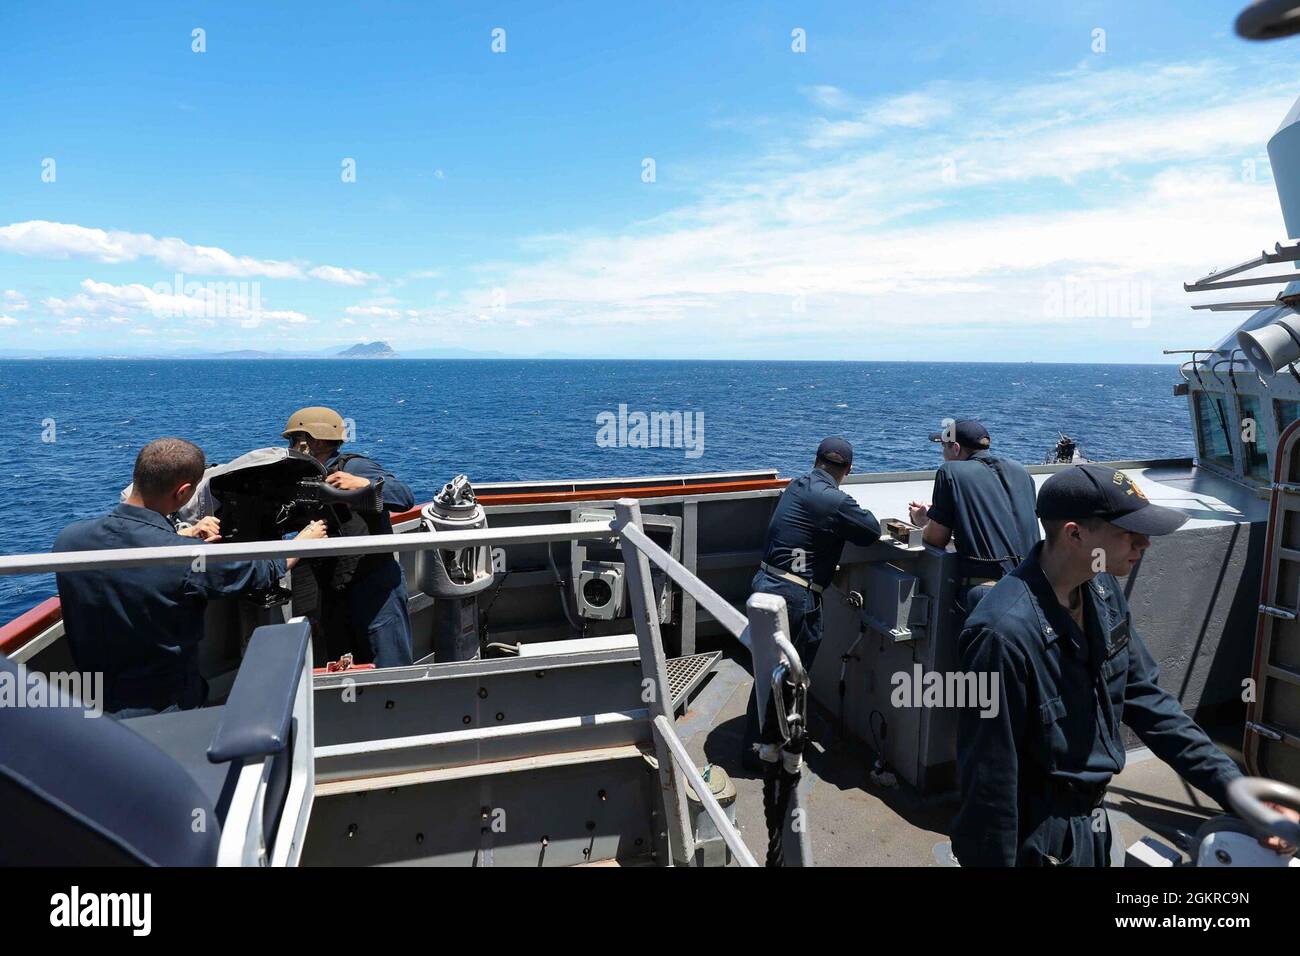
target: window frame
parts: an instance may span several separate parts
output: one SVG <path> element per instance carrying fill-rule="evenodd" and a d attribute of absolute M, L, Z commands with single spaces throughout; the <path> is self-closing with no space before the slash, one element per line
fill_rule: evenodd
<path fill-rule="evenodd" d="M 1207 453 L 1202 440 L 1204 435 L 1209 429 L 1203 426 L 1202 404 L 1200 400 L 1203 395 L 1206 403 L 1217 402 L 1224 413 L 1225 421 L 1229 416 L 1229 408 L 1236 410 L 1239 403 L 1233 402 L 1229 406 L 1227 392 L 1208 389 L 1196 389 L 1191 392 L 1193 420 L 1198 465 L 1242 480 L 1246 479 L 1242 455 L 1238 448 L 1239 442 L 1239 427 L 1234 430 L 1231 420 L 1226 423 L 1228 434 L 1224 436 L 1227 444 L 1228 461 L 1224 461 Z M 1211 425 L 1215 428 L 1220 427 L 1220 421 L 1212 421 Z M 1236 423 L 1239 426 L 1239 417 Z"/>

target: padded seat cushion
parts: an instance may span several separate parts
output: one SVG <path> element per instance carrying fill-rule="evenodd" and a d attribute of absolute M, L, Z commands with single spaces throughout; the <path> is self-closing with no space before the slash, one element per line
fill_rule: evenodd
<path fill-rule="evenodd" d="M 185 866 L 214 865 L 221 831 L 214 802 L 191 774 L 157 745 L 110 716 L 87 717 L 82 703 L 51 688 L 49 695 L 59 706 L 0 708 L 0 865 L 85 865 L 89 863 Z M 1 656 L 0 671 L 17 685 L 29 674 Z"/>
<path fill-rule="evenodd" d="M 207 749 L 222 719 L 224 707 L 206 707 L 196 709 L 128 719 L 122 724 L 156 746 L 183 767 L 217 810 L 219 819 L 224 820 L 231 792 L 237 779 L 239 763 L 214 764 L 207 758 Z"/>

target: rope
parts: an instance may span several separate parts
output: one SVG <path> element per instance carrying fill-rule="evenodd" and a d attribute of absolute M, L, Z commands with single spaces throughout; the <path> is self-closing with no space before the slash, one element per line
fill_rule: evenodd
<path fill-rule="evenodd" d="M 785 821 L 789 815 L 792 798 L 801 780 L 801 772 L 791 773 L 785 769 L 785 754 L 792 754 L 801 757 L 806 741 L 806 734 L 800 734 L 781 750 L 781 758 L 774 762 L 765 763 L 763 792 L 765 820 L 768 832 L 768 844 L 765 865 L 769 867 L 785 867 L 784 845 Z"/>
<path fill-rule="evenodd" d="M 791 791 L 783 778 L 787 776 L 780 760 L 766 765 L 764 769 L 764 808 L 768 834 L 768 845 L 765 863 L 766 867 L 784 867 L 784 822 L 788 809 Z"/>
<path fill-rule="evenodd" d="M 764 761 L 764 811 L 768 834 L 768 846 L 765 864 L 768 868 L 785 866 L 784 843 L 785 821 L 788 816 L 793 795 L 801 777 L 802 755 L 807 743 L 806 682 L 799 686 L 792 684 L 787 676 L 778 693 L 774 687 L 774 694 L 767 704 L 771 719 L 765 722 L 765 735 L 777 736 L 776 712 L 778 707 L 787 718 L 788 736 L 781 741 L 776 761 Z M 789 765 L 795 766 L 795 773 L 785 769 Z"/>

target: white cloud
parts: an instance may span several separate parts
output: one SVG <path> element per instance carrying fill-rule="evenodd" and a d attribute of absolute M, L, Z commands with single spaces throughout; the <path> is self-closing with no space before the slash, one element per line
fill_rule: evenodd
<path fill-rule="evenodd" d="M 816 85 L 804 91 L 809 98 L 816 105 L 824 109 L 839 111 L 847 111 L 854 108 L 858 105 L 855 100 L 841 89 L 831 85 Z"/>
<path fill-rule="evenodd" d="M 345 309 L 345 313 L 349 316 L 371 318 L 398 318 L 401 313 L 396 309 L 380 306 L 350 306 Z"/>
<path fill-rule="evenodd" d="M 349 286 L 359 286 L 379 278 L 378 275 L 357 270 L 330 266 L 321 266 L 310 269 L 308 275 L 330 283 Z"/>
<path fill-rule="evenodd" d="M 387 294 L 398 284 L 382 284 L 334 320 L 339 328 L 385 330 L 396 320 L 421 332 L 473 323 L 485 346 L 601 348 L 589 332 L 609 328 L 678 345 L 680 354 L 693 354 L 703 335 L 723 349 L 757 343 L 797 358 L 805 340 L 836 337 L 848 358 L 871 355 L 879 332 L 916 340 L 912 356 L 929 335 L 940 345 L 980 334 L 992 353 L 1004 342 L 1039 341 L 1043 355 L 1066 359 L 1060 337 L 1073 319 L 1049 313 L 1046 292 L 1069 283 L 1136 283 L 1148 290 L 1156 329 L 1146 336 L 1142 359 L 1153 357 L 1154 341 L 1173 348 L 1213 344 L 1226 328 L 1224 316 L 1190 312 L 1180 282 L 1240 260 L 1284 236 L 1263 147 L 1293 99 L 1286 85 L 1260 82 L 1218 62 L 1118 67 L 1094 65 L 1012 88 L 983 82 L 934 83 L 869 99 L 828 85 L 804 90 L 813 116 L 755 118 L 745 125 L 746 142 L 762 130 L 767 147 L 700 178 L 671 208 L 651 219 L 597 230 L 578 220 L 570 233 L 521 237 L 518 259 L 467 264 L 456 276 L 480 276 L 481 288 L 403 300 Z M 45 301 L 52 315 L 119 318 L 163 309 L 206 320 L 210 297 L 85 281 L 76 296 Z M 75 249 L 89 257 L 156 254 L 97 230 L 49 236 L 38 231 L 6 241 L 38 249 Z M 226 317 L 243 328 L 300 326 L 311 321 L 304 313 L 244 309 Z M 360 270 L 270 262 L 335 285 L 358 286 L 380 278 Z M 1136 340 L 1133 322 L 1098 323 L 1093 339 L 1117 345 L 1115 360 Z M 408 278 L 440 278 L 438 270 L 420 270 Z M 1252 163 L 1257 182 L 1242 173 Z M 4 311 L 17 314 L 6 293 Z"/>
<path fill-rule="evenodd" d="M 42 303 L 49 313 L 56 316 L 76 314 L 108 317 L 110 322 L 118 323 L 127 316 L 151 315 L 158 318 L 182 317 L 195 320 L 218 319 L 237 320 L 241 327 L 254 328 L 263 321 L 277 321 L 299 324 L 310 322 L 309 317 L 299 311 L 266 309 L 261 306 L 260 290 L 251 291 L 242 283 L 212 283 L 198 287 L 193 293 L 177 293 L 165 283 L 153 288 L 140 284 L 115 285 L 87 278 L 81 283 L 79 292 L 69 298 L 49 297 Z"/>
<path fill-rule="evenodd" d="M 923 127 L 951 115 L 952 104 L 949 98 L 924 92 L 912 92 L 884 100 L 871 107 L 867 114 L 869 119 L 883 126 L 892 127 Z"/>
<path fill-rule="evenodd" d="M 378 277 L 358 270 L 320 265 L 307 271 L 297 263 L 238 256 L 218 247 L 192 245 L 178 238 L 157 238 L 149 234 L 91 228 L 73 224 L 34 220 L 0 226 L 0 251 L 20 255 L 55 259 L 82 258 L 110 264 L 130 263 L 143 258 L 152 259 L 169 270 L 200 275 L 243 277 L 259 276 L 276 279 L 302 279 L 309 276 L 336 284 L 359 285 Z"/>
<path fill-rule="evenodd" d="M 747 169 L 729 170 L 704 186 L 700 198 L 659 217 L 612 232 L 548 236 L 531 244 L 540 253 L 523 265 L 497 264 L 484 284 L 506 289 L 507 316 L 550 326 L 678 324 L 684 331 L 708 327 L 711 335 L 785 336 L 844 332 L 866 352 L 872 328 L 1013 328 L 1073 321 L 1045 314 L 1044 286 L 1073 279 L 1149 283 L 1154 308 L 1195 330 L 1221 328 L 1224 320 L 1189 315 L 1180 282 L 1244 258 L 1281 237 L 1284 230 L 1265 164 L 1256 183 L 1242 177 L 1243 162 L 1258 157 L 1293 98 L 1275 86 L 1241 84 L 1227 66 L 1196 64 L 1079 72 L 1013 90 L 939 85 L 870 102 L 854 102 L 838 88 L 814 88 L 809 99 L 828 111 L 854 111 L 852 120 L 819 115 L 798 144 L 779 144 Z M 492 288 L 481 288 L 461 303 L 470 314 L 491 315 Z M 827 133 L 847 123 L 843 133 L 829 153 Z"/>
<path fill-rule="evenodd" d="M 0 315 L 0 326 L 15 326 L 19 324 L 18 320 L 8 315 Z"/>
<path fill-rule="evenodd" d="M 809 94 L 815 104 L 835 113 L 852 112 L 852 119 L 815 118 L 808 144 L 819 149 L 839 145 L 900 129 L 919 129 L 931 126 L 952 116 L 954 96 L 942 91 L 943 87 L 937 84 L 933 90 L 911 92 L 884 98 L 868 105 L 856 105 L 843 91 L 833 87 L 815 87 Z"/>

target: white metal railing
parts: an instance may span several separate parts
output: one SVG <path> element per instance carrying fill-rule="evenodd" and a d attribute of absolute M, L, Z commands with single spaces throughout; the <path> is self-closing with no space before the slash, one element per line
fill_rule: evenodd
<path fill-rule="evenodd" d="M 718 801 L 713 795 L 710 787 L 694 764 L 671 724 L 662 715 L 655 718 L 654 727 L 658 736 L 667 746 L 673 758 L 682 771 L 729 848 L 742 867 L 758 867 L 757 863 Z"/>
<path fill-rule="evenodd" d="M 328 557 L 384 552 L 400 553 L 438 549 L 451 550 L 502 543 L 520 544 L 593 538 L 617 538 L 609 523 L 597 521 L 529 526 L 504 529 L 482 529 L 453 532 L 417 532 L 322 539 L 206 544 L 200 541 L 185 545 L 0 556 L 0 575 L 24 575 L 191 562 L 201 556 L 207 561 L 265 560 L 280 557 Z"/>
<path fill-rule="evenodd" d="M 768 678 L 784 663 L 797 677 L 805 674 L 799 656 L 788 640 L 789 629 L 785 601 L 776 595 L 754 594 L 747 603 L 748 616 L 739 612 L 683 565 L 652 541 L 642 529 L 639 501 L 621 498 L 616 504 L 612 529 L 619 533 L 644 673 L 650 660 L 654 665 L 656 686 L 663 687 L 664 664 L 657 611 L 650 585 L 650 558 L 750 651 L 753 657 L 754 689 L 761 721 L 766 715 L 771 688 Z M 685 819 L 684 797 L 676 779 L 678 767 L 690 782 L 741 866 L 757 866 L 751 855 L 738 853 L 735 846 L 744 844 L 694 767 L 673 730 L 671 720 L 662 703 L 652 703 L 661 782 L 672 819 L 673 802 L 668 795 L 676 790 L 677 813 Z M 788 859 L 799 865 L 811 865 L 812 857 L 803 788 L 796 787 L 785 824 L 790 847 Z M 689 833 L 673 821 L 682 860 L 694 854 Z"/>
<path fill-rule="evenodd" d="M 201 541 L 174 546 L 10 555 L 0 556 L 0 577 L 138 567 L 174 563 L 241 561 L 296 557 L 315 558 L 383 552 L 398 553 L 586 539 L 618 540 L 622 549 L 643 674 L 654 689 L 646 711 L 652 725 L 672 863 L 690 863 L 695 852 L 682 776 L 689 782 L 733 855 L 742 867 L 758 865 L 691 759 L 674 728 L 664 652 L 649 568 L 651 560 L 755 656 L 755 688 L 762 715 L 771 689 L 762 678 L 784 661 L 797 673 L 803 669 L 789 639 L 784 600 L 771 595 L 757 595 L 750 599 L 748 618 L 644 534 L 639 501 L 628 498 L 615 501 L 615 518 L 610 522 L 595 521 L 459 531 L 420 532 L 327 539 L 205 544 Z M 797 843 L 804 863 L 810 862 L 805 826 Z"/>

